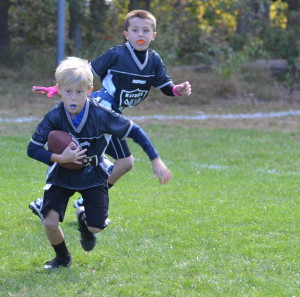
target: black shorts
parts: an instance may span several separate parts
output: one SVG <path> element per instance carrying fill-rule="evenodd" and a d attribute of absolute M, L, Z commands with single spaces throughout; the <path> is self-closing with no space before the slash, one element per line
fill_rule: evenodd
<path fill-rule="evenodd" d="M 52 209 L 59 213 L 59 219 L 61 223 L 64 219 L 65 213 L 70 197 L 76 192 L 79 192 L 82 196 L 84 200 L 84 204 L 86 216 L 86 221 L 88 226 L 98 228 L 103 230 L 106 226 L 105 220 L 107 219 L 108 215 L 109 200 L 107 186 L 100 186 L 77 191 L 52 185 L 49 189 L 44 191 L 44 199 L 42 208 L 41 213 L 46 217 L 47 213 Z"/>
<path fill-rule="evenodd" d="M 116 160 L 124 158 L 131 156 L 131 153 L 127 143 L 126 140 L 121 140 L 118 138 L 114 136 L 112 136 L 109 144 L 105 152 L 105 154 L 107 154 Z"/>

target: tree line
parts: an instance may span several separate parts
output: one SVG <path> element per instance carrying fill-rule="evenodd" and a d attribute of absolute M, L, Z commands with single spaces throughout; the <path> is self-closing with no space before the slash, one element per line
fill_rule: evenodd
<path fill-rule="evenodd" d="M 100 54 L 109 47 L 123 42 L 123 22 L 126 15 L 131 9 L 145 9 L 150 11 L 157 17 L 157 41 L 151 44 L 152 48 L 158 50 L 165 61 L 180 64 L 188 64 L 203 63 L 213 65 L 225 60 L 236 53 L 244 53 L 247 59 L 266 58 L 287 59 L 292 66 L 299 56 L 300 18 L 300 1 L 296 0 L 166 0 L 66 0 L 66 54 L 94 58 Z M 0 56 L 5 56 L 5 60 L 15 59 L 14 52 L 19 56 L 21 50 L 23 58 L 32 51 L 42 53 L 50 50 L 55 51 L 56 41 L 56 34 L 57 0 L 0 0 Z"/>

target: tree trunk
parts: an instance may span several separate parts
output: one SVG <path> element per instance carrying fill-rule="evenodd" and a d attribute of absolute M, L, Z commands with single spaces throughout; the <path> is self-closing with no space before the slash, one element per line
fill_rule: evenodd
<path fill-rule="evenodd" d="M 82 47 L 82 34 L 81 30 L 82 24 L 81 20 L 82 18 L 82 11 L 80 3 L 81 0 L 72 0 L 70 3 L 70 21 L 69 34 L 70 38 L 73 42 L 72 47 L 75 56 L 79 56 L 80 51 Z"/>
<path fill-rule="evenodd" d="M 8 10 L 10 5 L 10 1 L 8 0 L 1 0 L 0 3 L 0 49 L 3 50 L 9 50 L 10 43 L 10 39 L 8 25 Z"/>
<path fill-rule="evenodd" d="M 248 0 L 238 4 L 238 9 L 239 13 L 237 19 L 237 23 L 236 32 L 241 35 L 246 34 L 255 34 L 256 28 L 263 29 L 269 22 L 269 14 L 270 4 L 266 2 L 262 2 L 257 0 Z M 259 22 L 259 27 L 257 22 Z"/>
<path fill-rule="evenodd" d="M 294 27 L 299 27 L 300 25 L 300 5 L 299 0 L 287 0 L 288 6 L 288 16 L 287 14 L 288 22 L 288 26 L 289 28 Z"/>
<path fill-rule="evenodd" d="M 96 32 L 104 33 L 103 32 L 105 27 L 104 26 L 106 18 L 107 9 L 108 7 L 105 2 L 105 0 L 94 0 L 90 2 L 91 21 Z"/>
<path fill-rule="evenodd" d="M 130 0 L 129 9 L 129 11 L 133 10 L 138 9 L 148 10 L 149 12 L 150 8 L 151 0 Z"/>

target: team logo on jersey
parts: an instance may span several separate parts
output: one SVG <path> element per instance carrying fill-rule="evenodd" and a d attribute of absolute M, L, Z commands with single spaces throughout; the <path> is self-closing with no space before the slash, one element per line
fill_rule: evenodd
<path fill-rule="evenodd" d="M 81 143 L 80 144 L 81 148 L 89 148 L 91 146 L 90 142 L 86 141 Z"/>
<path fill-rule="evenodd" d="M 133 79 L 132 82 L 134 84 L 146 84 L 146 80 Z"/>
<path fill-rule="evenodd" d="M 131 107 L 138 105 L 141 102 L 147 97 L 149 91 L 145 90 L 135 89 L 137 90 L 131 91 L 122 90 L 121 94 L 120 95 L 120 106 Z"/>

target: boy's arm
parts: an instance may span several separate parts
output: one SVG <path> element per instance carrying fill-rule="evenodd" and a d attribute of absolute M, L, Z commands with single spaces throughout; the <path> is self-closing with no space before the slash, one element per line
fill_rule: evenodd
<path fill-rule="evenodd" d="M 36 160 L 46 164 L 49 165 L 51 164 L 51 157 L 52 153 L 46 150 L 42 144 L 37 144 L 35 143 L 31 140 L 28 146 L 27 151 L 27 155 L 32 158 Z"/>
<path fill-rule="evenodd" d="M 160 90 L 167 96 L 182 96 L 187 95 L 187 96 L 191 95 L 191 86 L 189 82 L 187 80 L 186 82 L 176 85 L 175 85 L 172 83 L 168 84 L 168 85 L 161 88 Z"/>
<path fill-rule="evenodd" d="M 133 123 L 133 127 L 128 135 L 129 138 L 131 138 L 137 143 L 141 146 L 148 156 L 152 163 L 153 178 L 158 178 L 160 183 L 160 184 L 164 184 L 169 183 L 170 180 L 172 176 L 170 171 L 161 159 L 146 133 L 137 125 Z"/>
<path fill-rule="evenodd" d="M 56 154 L 46 150 L 42 144 L 41 145 L 37 144 L 32 141 L 31 141 L 28 146 L 27 153 L 28 156 L 36 160 L 44 163 L 48 165 L 50 165 L 55 162 L 60 163 L 67 163 L 72 162 L 77 164 L 81 164 L 82 160 L 81 159 L 87 155 L 85 155 L 86 149 L 80 151 L 80 149 L 78 148 L 74 150 L 72 149 L 75 143 L 71 142 L 70 145 L 60 154 Z"/>
<path fill-rule="evenodd" d="M 160 184 L 164 184 L 169 183 L 169 182 L 172 177 L 172 175 L 170 171 L 161 159 L 160 157 L 155 158 L 157 159 L 152 160 L 152 164 L 153 178 L 156 178 L 156 176 L 159 180 Z"/>

